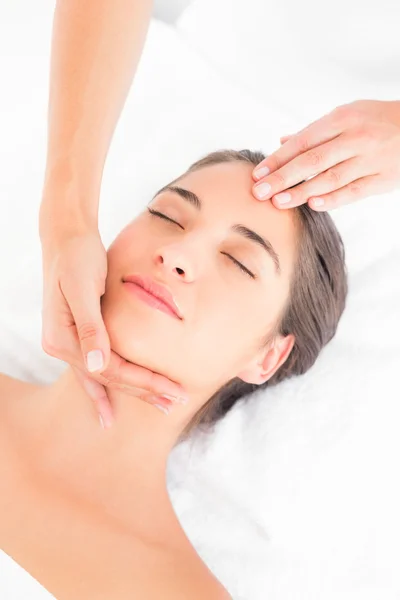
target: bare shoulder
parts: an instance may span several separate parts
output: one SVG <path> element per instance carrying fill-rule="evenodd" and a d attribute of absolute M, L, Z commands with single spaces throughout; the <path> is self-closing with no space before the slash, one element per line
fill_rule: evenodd
<path fill-rule="evenodd" d="M 21 381 L 17 379 L 7 375 L 3 373 L 0 373 L 0 396 L 2 396 L 2 392 L 4 392 L 12 386 L 15 387 Z"/>
<path fill-rule="evenodd" d="M 33 394 L 42 387 L 38 385 L 25 382 L 0 372 L 0 435 L 3 439 L 8 432 L 12 432 L 14 428 L 12 424 L 15 423 L 15 415 L 18 414 L 18 407 L 23 400 Z"/>
<path fill-rule="evenodd" d="M 227 588 L 222 588 L 222 589 L 219 595 L 217 597 L 216 595 L 216 600 L 234 600 L 232 596 L 230 595 L 226 589 Z"/>
<path fill-rule="evenodd" d="M 166 547 L 160 552 L 153 549 L 150 552 L 152 560 L 145 559 L 145 553 L 141 552 L 141 561 L 144 560 L 144 564 L 152 563 L 155 567 L 151 578 L 146 574 L 145 580 L 141 580 L 141 576 L 146 572 L 146 567 L 140 570 L 141 575 L 136 571 L 131 591 L 135 591 L 135 596 L 154 599 L 161 597 L 165 600 L 220 600 L 232 600 L 231 596 L 226 589 L 191 546 L 176 548 Z"/>
<path fill-rule="evenodd" d="M 195 564 L 190 560 L 181 562 L 181 564 L 171 571 L 171 575 L 164 583 L 162 596 L 164 600 L 186 600 L 190 597 L 190 600 L 232 600 L 226 589 L 222 584 L 207 567 L 199 557 Z"/>
<path fill-rule="evenodd" d="M 232 600 L 232 598 L 221 582 L 202 559 L 186 535 L 185 536 L 189 543 L 187 547 L 183 548 L 183 552 L 180 557 L 180 570 L 179 587 L 182 586 L 182 598 L 189 598 L 192 600 L 202 600 L 206 598 L 209 600 Z M 177 588 L 174 592 L 171 580 L 171 593 L 170 600 L 175 600 L 181 596 L 177 594 Z"/>
<path fill-rule="evenodd" d="M 4 398 L 10 394 L 17 395 L 26 393 L 30 391 L 34 392 L 42 387 L 41 385 L 25 382 L 19 379 L 10 376 L 0 372 L 0 399 Z"/>
<path fill-rule="evenodd" d="M 191 578 L 188 572 L 182 574 L 182 564 L 180 571 L 175 571 L 174 581 L 170 580 L 163 585 L 162 594 L 163 600 L 186 600 L 190 597 L 190 600 L 233 600 L 231 596 L 223 585 L 213 576 L 209 576 L 205 575 Z M 157 594 L 161 593 L 161 589 L 158 589 Z M 161 596 L 157 595 L 155 597 L 159 598 Z"/>

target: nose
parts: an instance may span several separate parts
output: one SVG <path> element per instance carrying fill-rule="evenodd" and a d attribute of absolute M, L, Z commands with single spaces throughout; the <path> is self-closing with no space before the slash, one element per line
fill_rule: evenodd
<path fill-rule="evenodd" d="M 176 277 L 185 282 L 191 282 L 194 280 L 196 267 L 195 266 L 195 260 L 188 248 L 182 244 L 173 244 L 166 245 L 158 249 L 155 254 L 155 261 L 158 267 L 166 270 L 175 277 Z"/>

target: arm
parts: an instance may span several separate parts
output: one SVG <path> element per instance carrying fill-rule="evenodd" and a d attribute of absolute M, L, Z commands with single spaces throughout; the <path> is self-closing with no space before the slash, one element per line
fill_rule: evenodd
<path fill-rule="evenodd" d="M 70 364 L 83 387 L 88 384 L 89 390 L 85 388 L 105 424 L 112 425 L 113 413 L 107 390 L 120 385 L 143 392 L 142 399 L 152 404 L 160 403 L 158 395 L 184 396 L 185 392 L 180 385 L 143 367 L 130 363 L 113 351 L 101 312 L 101 297 L 105 294 L 108 265 L 107 255 L 98 230 L 98 207 L 103 169 L 113 133 L 131 85 L 144 44 L 153 4 L 151 0 L 57 0 L 54 16 L 51 63 L 46 173 L 39 216 L 39 235 L 41 240 L 43 275 L 42 348 L 48 354 Z M 88 370 L 87 355 L 94 350 L 100 351 L 103 361 L 94 372 Z"/>
<path fill-rule="evenodd" d="M 103 169 L 113 134 L 131 85 L 143 48 L 150 20 L 153 4 L 152 0 L 57 0 L 54 16 L 51 52 L 47 152 L 44 186 L 40 218 L 40 229 L 46 220 L 47 209 L 56 203 L 65 218 L 70 215 L 74 218 L 79 215 L 97 225 L 99 199 Z"/>

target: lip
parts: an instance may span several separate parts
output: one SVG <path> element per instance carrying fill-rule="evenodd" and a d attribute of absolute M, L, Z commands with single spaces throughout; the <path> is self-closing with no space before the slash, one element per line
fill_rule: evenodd
<path fill-rule="evenodd" d="M 144 289 L 149 294 L 161 301 L 178 318 L 182 321 L 183 316 L 173 296 L 167 287 L 158 283 L 153 279 L 144 275 L 134 274 L 123 277 L 123 283 L 132 283 Z"/>

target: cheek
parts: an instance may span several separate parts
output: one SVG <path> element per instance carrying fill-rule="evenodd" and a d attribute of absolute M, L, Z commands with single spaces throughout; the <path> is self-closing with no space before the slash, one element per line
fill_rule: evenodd
<path fill-rule="evenodd" d="M 196 340 L 192 352 L 202 352 L 210 373 L 219 369 L 222 374 L 225 369 L 241 369 L 244 361 L 249 360 L 259 348 L 260 342 L 275 326 L 285 300 L 285 293 L 271 284 L 269 293 L 264 289 L 256 288 L 250 291 L 244 284 L 242 288 L 238 285 L 232 289 L 215 288 L 212 295 L 207 298 L 203 298 L 204 303 L 198 307 L 198 320 L 193 324 L 194 332 L 190 339 Z"/>
<path fill-rule="evenodd" d="M 181 377 L 185 375 L 184 362 L 192 349 L 186 347 L 186 335 L 179 322 L 161 312 L 142 304 L 140 300 L 132 300 L 120 281 L 110 281 L 108 292 L 103 296 L 101 310 L 105 326 L 108 333 L 112 350 L 128 361 L 164 375 L 173 380 L 179 381 Z"/>
<path fill-rule="evenodd" d="M 147 256 L 147 262 L 152 250 L 149 246 L 151 242 L 150 236 L 146 233 L 146 229 L 140 217 L 120 232 L 120 233 L 110 246 L 107 252 L 108 272 L 108 276 L 112 277 L 117 273 L 121 276 L 129 273 L 138 266 L 143 266 L 142 262 Z"/>
<path fill-rule="evenodd" d="M 213 370 L 216 365 L 220 368 L 221 361 L 227 365 L 234 364 L 249 352 L 254 350 L 255 341 L 268 326 L 268 305 L 261 301 L 259 292 L 250 294 L 247 290 L 240 289 L 239 286 L 227 288 L 213 286 L 212 293 L 206 294 L 204 290 L 199 294 L 195 317 L 190 324 L 189 339 L 192 346 L 192 352 L 203 355 L 203 360 L 207 361 L 209 370 Z"/>
<path fill-rule="evenodd" d="M 130 251 L 130 244 L 129 242 L 130 236 L 127 229 L 124 229 L 112 243 L 109 247 L 107 251 L 107 268 L 108 266 L 107 278 L 113 277 L 114 273 L 123 269 L 126 260 L 126 256 Z"/>

